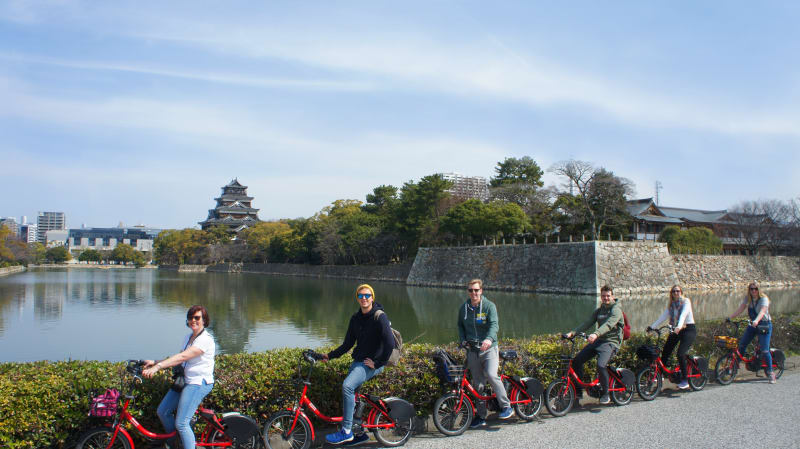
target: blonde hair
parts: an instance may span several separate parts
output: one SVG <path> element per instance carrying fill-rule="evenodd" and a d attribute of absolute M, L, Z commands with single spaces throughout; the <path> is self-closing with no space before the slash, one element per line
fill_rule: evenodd
<path fill-rule="evenodd" d="M 473 284 L 477 283 L 481 289 L 483 284 L 481 279 L 475 278 L 477 279 L 473 279 L 468 282 L 467 285 L 468 288 Z"/>
<path fill-rule="evenodd" d="M 373 287 L 368 284 L 364 283 L 365 284 L 360 284 L 355 290 L 355 295 L 357 296 L 359 291 L 363 289 L 367 289 L 371 292 L 373 300 L 375 299 L 375 293 Z"/>
<path fill-rule="evenodd" d="M 747 295 L 746 296 L 748 301 L 753 301 L 753 298 L 750 292 L 750 287 L 751 287 L 755 286 L 758 290 L 758 299 L 762 298 L 766 298 L 768 296 L 764 293 L 763 293 L 758 282 L 754 281 L 749 284 L 748 285 Z"/>
<path fill-rule="evenodd" d="M 681 286 L 680 286 L 681 285 L 675 284 L 670 289 L 668 300 L 668 308 L 673 300 L 673 295 L 672 291 L 676 288 L 680 289 L 681 294 L 682 296 L 683 290 Z"/>

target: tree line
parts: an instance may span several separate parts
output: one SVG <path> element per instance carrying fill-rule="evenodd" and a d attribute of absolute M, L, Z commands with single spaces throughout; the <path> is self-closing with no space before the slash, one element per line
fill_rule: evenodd
<path fill-rule="evenodd" d="M 167 230 L 159 234 L 154 243 L 154 259 L 160 264 L 205 264 L 223 262 L 338 264 L 382 264 L 406 262 L 414 257 L 419 246 L 470 245 L 496 241 L 543 241 L 569 235 L 597 239 L 602 236 L 628 234 L 631 218 L 626 209 L 626 201 L 635 191 L 631 181 L 587 162 L 572 160 L 559 162 L 548 169 L 563 180 L 562 186 L 544 187 L 542 168 L 529 156 L 519 158 L 509 158 L 497 163 L 489 183 L 489 198 L 485 200 L 464 197 L 451 193 L 452 183 L 439 174 L 426 176 L 415 182 L 410 180 L 401 186 L 379 185 L 367 194 L 364 200 L 338 199 L 310 217 L 259 223 L 241 232 L 232 240 L 224 228 Z"/>

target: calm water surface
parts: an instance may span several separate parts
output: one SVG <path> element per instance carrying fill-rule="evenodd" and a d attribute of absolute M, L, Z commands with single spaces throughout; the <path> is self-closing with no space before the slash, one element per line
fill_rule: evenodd
<path fill-rule="evenodd" d="M 132 358 L 159 358 L 179 351 L 181 338 L 188 332 L 184 325 L 186 309 L 193 304 L 204 304 L 210 312 L 212 332 L 222 353 L 261 351 L 278 347 L 311 347 L 341 343 L 350 316 L 358 307 L 352 296 L 357 281 L 273 276 L 250 274 L 180 273 L 146 269 L 136 270 L 64 269 L 35 271 L 0 278 L 0 361 L 20 361 L 78 359 L 120 360 Z M 457 339 L 456 310 L 466 297 L 461 290 L 412 287 L 394 283 L 371 282 L 376 290 L 376 297 L 406 341 L 444 343 Z M 598 305 L 598 299 L 591 296 L 551 295 L 487 291 L 486 295 L 498 305 L 501 337 L 520 337 L 569 330 L 583 320 Z M 742 291 L 707 293 L 687 292 L 694 302 L 695 319 L 700 320 L 722 317 L 734 310 L 744 295 Z M 665 308 L 666 295 L 622 297 L 625 310 L 634 329 L 639 330 L 652 322 Z M 771 313 L 800 311 L 800 289 L 766 290 L 773 302 Z"/>

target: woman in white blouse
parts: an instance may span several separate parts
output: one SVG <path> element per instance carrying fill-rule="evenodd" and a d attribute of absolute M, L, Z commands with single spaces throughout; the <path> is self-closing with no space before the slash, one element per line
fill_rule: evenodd
<path fill-rule="evenodd" d="M 681 380 L 678 385 L 678 389 L 688 389 L 687 354 L 697 335 L 691 301 L 682 295 L 682 287 L 675 285 L 671 288 L 670 297 L 666 309 L 659 318 L 648 327 L 648 331 L 654 328 L 663 321 L 668 318 L 673 329 L 667 339 L 662 351 L 661 358 L 664 363 L 668 364 L 673 350 L 678 344 L 678 358 L 680 369 Z"/>
<path fill-rule="evenodd" d="M 190 421 L 200 403 L 210 392 L 213 386 L 215 343 L 207 328 L 209 321 L 208 312 L 204 306 L 194 305 L 188 310 L 186 325 L 193 331 L 183 339 L 182 351 L 158 362 L 151 360 L 145 361 L 144 376 L 149 378 L 161 369 L 183 365 L 184 388 L 173 386 L 160 403 L 157 413 L 167 433 L 177 430 L 184 449 L 195 449 L 195 438 Z"/>

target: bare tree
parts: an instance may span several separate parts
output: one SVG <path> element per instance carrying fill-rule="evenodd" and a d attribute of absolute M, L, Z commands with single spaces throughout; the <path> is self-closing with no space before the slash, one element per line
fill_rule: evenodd
<path fill-rule="evenodd" d="M 730 223 L 727 230 L 728 235 L 738 240 L 741 246 L 751 254 L 757 254 L 765 250 L 769 251 L 774 254 L 790 252 L 794 246 L 793 242 L 797 211 L 795 201 L 786 202 L 778 200 L 768 200 L 761 199 L 753 201 L 743 201 L 731 208 L 726 217 Z"/>
<path fill-rule="evenodd" d="M 581 215 L 573 219 L 581 219 L 588 224 L 593 239 L 597 239 L 606 226 L 624 226 L 625 221 L 630 218 L 626 209 L 626 197 L 632 195 L 634 191 L 633 182 L 626 178 L 616 176 L 611 172 L 604 169 L 595 167 L 590 162 L 574 160 L 560 161 L 552 166 L 549 171 L 565 178 L 563 195 L 568 195 L 577 199 L 581 206 L 578 211 L 572 211 Z"/>

